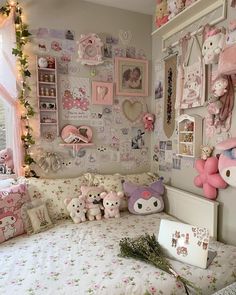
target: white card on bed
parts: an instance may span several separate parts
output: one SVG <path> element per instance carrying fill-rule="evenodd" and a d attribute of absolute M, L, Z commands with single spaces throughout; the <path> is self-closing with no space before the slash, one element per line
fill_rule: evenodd
<path fill-rule="evenodd" d="M 208 251 L 209 243 L 209 233 L 208 229 L 204 228 L 197 227 L 190 225 L 178 222 L 162 219 L 160 225 L 158 240 L 164 251 L 167 256 L 174 259 L 196 266 L 203 268 L 207 268 L 212 261 L 216 255 L 216 252 L 212 252 Z"/>

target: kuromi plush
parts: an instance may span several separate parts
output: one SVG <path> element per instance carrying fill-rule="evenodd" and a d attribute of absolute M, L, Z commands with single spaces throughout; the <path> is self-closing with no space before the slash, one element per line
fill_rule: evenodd
<path fill-rule="evenodd" d="M 219 158 L 219 164 L 218 166 L 220 175 L 221 175 L 225 182 L 234 187 L 236 187 L 236 138 L 230 138 L 216 145 L 217 150 L 222 150 L 222 152 Z"/>
<path fill-rule="evenodd" d="M 129 198 L 128 203 L 128 208 L 131 213 L 136 214 L 141 214 L 143 215 L 155 213 L 163 211 L 164 207 L 164 204 L 162 196 L 164 193 L 164 186 L 162 182 L 162 179 L 159 179 L 159 180 L 153 183 L 149 186 L 139 186 L 135 184 L 128 182 L 124 182 L 123 186 L 125 193 Z"/>

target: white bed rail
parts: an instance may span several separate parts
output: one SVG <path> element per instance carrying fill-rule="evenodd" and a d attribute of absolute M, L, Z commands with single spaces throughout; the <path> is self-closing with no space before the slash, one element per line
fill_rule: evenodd
<path fill-rule="evenodd" d="M 215 201 L 212 201 L 197 195 L 166 185 L 166 190 L 164 199 L 165 205 L 165 212 L 177 218 L 182 221 L 196 226 L 208 228 L 211 237 L 217 239 L 217 229 L 218 207 L 219 203 Z"/>

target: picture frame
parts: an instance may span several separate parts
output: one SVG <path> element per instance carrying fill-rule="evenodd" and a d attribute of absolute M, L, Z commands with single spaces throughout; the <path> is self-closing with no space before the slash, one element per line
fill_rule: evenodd
<path fill-rule="evenodd" d="M 148 96 L 148 60 L 117 57 L 115 59 L 115 73 L 116 91 L 116 95 L 125 96 L 144 96 L 142 97 Z"/>
<path fill-rule="evenodd" d="M 95 105 L 112 105 L 113 103 L 113 83 L 105 82 L 93 81 L 92 84 L 92 104 Z"/>

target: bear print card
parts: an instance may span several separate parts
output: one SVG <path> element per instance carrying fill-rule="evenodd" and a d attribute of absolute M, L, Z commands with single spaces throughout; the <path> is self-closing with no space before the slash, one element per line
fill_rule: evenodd
<path fill-rule="evenodd" d="M 166 256 L 198 267 L 205 268 L 209 265 L 217 253 L 215 252 L 208 251 L 209 241 L 209 231 L 205 228 L 201 228 L 190 225 L 172 221 L 162 219 L 160 225 L 159 233 L 158 237 L 158 241 L 162 247 Z"/>

